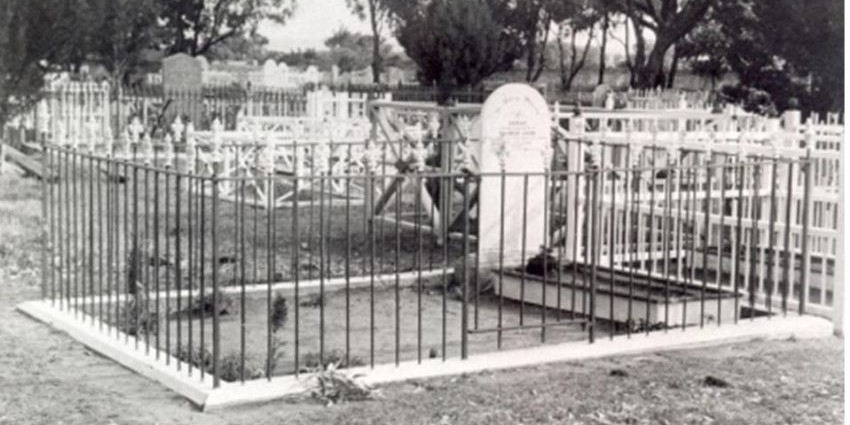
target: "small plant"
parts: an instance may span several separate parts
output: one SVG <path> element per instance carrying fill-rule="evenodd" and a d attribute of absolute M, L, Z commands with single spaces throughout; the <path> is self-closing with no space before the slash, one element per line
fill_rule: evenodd
<path fill-rule="evenodd" d="M 326 299 L 322 296 L 318 294 L 311 294 L 306 296 L 303 300 L 299 302 L 299 305 L 303 307 L 317 308 L 326 304 Z"/>
<path fill-rule="evenodd" d="M 272 308 L 272 326 L 273 334 L 284 327 L 288 316 L 288 300 L 279 293 L 277 293 L 273 301 Z"/>
<path fill-rule="evenodd" d="M 285 343 L 279 331 L 283 329 L 288 319 L 288 310 L 289 312 L 288 300 L 279 293 L 276 293 L 272 305 L 271 317 L 273 338 L 272 351 L 270 355 L 272 359 L 271 370 L 272 374 L 283 355 L 283 348 Z"/>
<path fill-rule="evenodd" d="M 541 245 L 540 251 L 538 254 L 528 260 L 525 270 L 528 273 L 535 275 L 542 276 L 544 275 L 544 271 L 549 275 L 557 271 L 558 263 L 557 259 L 552 254 L 552 249 Z"/>
<path fill-rule="evenodd" d="M 190 310 L 189 313 L 193 315 L 201 314 L 202 310 L 206 315 L 212 315 L 218 308 L 218 314 L 223 316 L 225 315 L 234 313 L 236 303 L 232 300 L 234 299 L 218 290 L 216 293 L 204 294 L 204 296 L 195 298 L 194 304 Z"/>
<path fill-rule="evenodd" d="M 192 304 L 178 314 L 186 315 L 192 317 L 198 316 L 202 313 L 207 316 L 212 316 L 217 308 L 220 315 L 235 314 L 236 304 L 233 298 L 220 292 L 205 294 L 194 299 Z"/>
<path fill-rule="evenodd" d="M 188 347 L 178 347 L 175 357 L 179 360 L 189 364 L 198 369 L 209 370 L 212 368 L 213 358 L 212 353 L 204 347 L 195 347 L 190 351 Z"/>
<path fill-rule="evenodd" d="M 137 285 L 139 285 L 141 273 L 141 257 L 137 245 L 133 244 L 132 248 L 128 254 L 126 270 L 127 276 L 127 291 L 130 296 L 135 296 L 137 288 Z"/>
<path fill-rule="evenodd" d="M 145 297 L 146 292 L 142 284 L 137 282 L 131 286 L 136 287 L 121 308 L 119 328 L 123 332 L 129 335 L 153 334 L 158 331 L 159 318 L 146 308 Z"/>
<path fill-rule="evenodd" d="M 327 368 L 335 364 L 337 369 L 342 369 L 366 365 L 363 359 L 357 356 L 350 356 L 347 362 L 344 350 L 331 350 L 325 354 L 320 364 L 319 354 L 315 352 L 306 353 L 302 358 L 302 365 L 301 372 L 309 372 L 315 370 L 321 370 Z"/>
<path fill-rule="evenodd" d="M 313 397 L 318 399 L 327 405 L 331 405 L 349 401 L 360 401 L 380 398 L 380 391 L 357 379 L 362 375 L 349 375 L 339 372 L 336 364 L 330 364 L 326 369 L 318 372 L 311 378 L 314 382 L 313 389 L 311 393 Z"/>
<path fill-rule="evenodd" d="M 630 319 L 624 323 L 629 328 L 631 333 L 638 333 L 652 331 L 656 331 L 665 329 L 665 322 L 656 322 L 654 323 L 648 322 L 644 319 L 641 318 L 636 320 Z"/>
<path fill-rule="evenodd" d="M 194 368 L 201 369 L 208 373 L 213 374 L 213 356 L 211 352 L 205 348 L 201 347 L 194 347 L 191 351 L 186 347 L 180 347 L 174 355 L 177 359 L 193 366 Z M 241 380 L 242 362 L 239 353 L 229 353 L 220 359 L 219 366 L 219 378 L 228 382 L 233 382 Z M 247 380 L 263 378 L 265 375 L 263 367 L 258 365 L 253 359 L 246 359 L 245 364 L 245 379 Z"/>
<path fill-rule="evenodd" d="M 239 353 L 229 353 L 220 360 L 220 379 L 229 382 L 233 382 L 241 380 L 242 364 Z M 252 359 L 245 359 L 245 379 L 248 380 L 263 378 L 265 374 L 263 367 L 259 365 Z M 211 368 L 209 371 L 212 372 Z"/>

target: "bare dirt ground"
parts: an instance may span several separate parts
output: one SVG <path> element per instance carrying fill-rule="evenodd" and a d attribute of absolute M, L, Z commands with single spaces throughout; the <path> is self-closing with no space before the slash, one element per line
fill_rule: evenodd
<path fill-rule="evenodd" d="M 587 424 L 838 424 L 843 419 L 843 341 L 836 339 L 812 341 L 762 341 L 707 349 L 549 365 L 506 371 L 382 386 L 383 399 L 327 407 L 309 399 L 287 400 L 206 413 L 198 411 L 176 394 L 103 358 L 67 337 L 14 311 L 16 303 L 39 297 L 38 182 L 0 175 L 0 381 L 0 424 L 325 424 L 525 424 L 546 423 Z M 713 385 L 706 384 L 707 375 L 721 380 Z"/>

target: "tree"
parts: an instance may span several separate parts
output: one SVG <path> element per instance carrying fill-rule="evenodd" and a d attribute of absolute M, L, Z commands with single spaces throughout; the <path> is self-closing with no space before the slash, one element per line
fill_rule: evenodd
<path fill-rule="evenodd" d="M 676 45 L 676 52 L 679 58 L 687 62 L 692 72 L 697 75 L 710 79 L 712 91 L 716 89 L 717 83 L 730 69 L 726 57 L 731 47 L 728 39 L 723 34 L 721 25 L 717 20 L 711 19 L 698 27 Z"/>
<path fill-rule="evenodd" d="M 371 61 L 373 80 L 374 83 L 380 83 L 380 76 L 383 71 L 384 48 L 383 29 L 391 9 L 391 5 L 390 1 L 380 0 L 346 0 L 347 5 L 362 21 L 368 17 L 372 33 L 371 43 L 372 47 Z"/>
<path fill-rule="evenodd" d="M 597 84 L 601 85 L 604 83 L 604 79 L 606 64 L 606 55 L 609 30 L 611 26 L 610 14 L 607 10 L 603 10 L 602 15 L 602 24 L 600 29 L 601 35 L 601 39 L 599 51 L 598 72 Z"/>
<path fill-rule="evenodd" d="M 680 43 L 683 53 L 695 71 L 713 76 L 719 76 L 727 70 L 733 71 L 739 79 L 737 84 L 723 87 L 723 91 L 729 100 L 742 103 L 752 111 L 785 110 L 793 98 L 797 98 L 803 110 L 832 111 L 843 109 L 843 67 L 844 45 L 843 2 L 839 0 L 817 0 L 801 3 L 790 0 L 717 0 L 709 21 L 700 25 Z"/>
<path fill-rule="evenodd" d="M 78 22 L 89 20 L 87 24 L 82 24 L 87 30 L 85 38 L 85 56 L 86 60 L 103 66 L 110 75 L 113 82 L 123 82 L 129 71 L 152 66 L 145 58 L 145 52 L 156 48 L 160 33 L 157 27 L 157 18 L 160 10 L 157 0 L 82 0 L 84 9 L 79 9 L 75 12 L 79 18 Z"/>
<path fill-rule="evenodd" d="M 295 11 L 295 0 L 158 0 L 162 9 L 159 21 L 165 32 L 162 42 L 164 50 L 170 54 L 183 52 L 194 56 L 205 54 L 214 46 L 234 37 L 245 37 L 249 39 L 256 34 L 259 23 L 265 20 L 282 23 Z"/>
<path fill-rule="evenodd" d="M 636 71 L 636 85 L 640 87 L 654 87 L 664 85 L 665 81 L 664 68 L 664 60 L 670 48 L 689 33 L 694 28 L 705 19 L 711 7 L 718 0 L 602 0 L 606 7 L 624 14 L 629 17 L 634 25 L 637 49 L 633 64 Z M 649 29 L 654 35 L 654 41 L 648 56 L 646 52 L 647 44 L 643 29 Z"/>
<path fill-rule="evenodd" d="M 352 32 L 344 28 L 340 28 L 330 37 L 325 42 L 325 46 L 329 47 L 329 52 L 332 63 L 337 65 L 342 72 L 346 72 L 363 69 L 364 67 L 372 65 L 373 77 L 373 81 L 380 81 L 374 78 L 373 41 L 373 36 L 362 34 Z M 390 48 L 385 42 L 379 49 L 381 56 L 390 55 Z"/>
<path fill-rule="evenodd" d="M 439 101 L 444 102 L 448 99 L 452 89 L 461 86 L 477 86 L 487 77 L 496 72 L 510 69 L 514 61 L 522 55 L 521 44 L 515 32 L 511 30 L 504 19 L 507 14 L 507 2 L 494 0 L 432 0 L 415 4 L 400 0 L 391 8 L 397 22 L 396 34 L 407 55 L 418 65 L 418 78 L 424 84 L 436 84 L 439 89 Z"/>
<path fill-rule="evenodd" d="M 514 10 L 508 15 L 512 17 L 510 25 L 514 26 L 522 44 L 522 48 L 525 53 L 526 71 L 525 79 L 529 82 L 537 81 L 545 68 L 546 50 L 554 16 L 558 15 L 566 2 L 559 0 L 519 0 Z"/>
<path fill-rule="evenodd" d="M 832 111 L 843 109 L 844 87 L 844 2 L 840 0 L 815 0 L 803 3 L 786 0 L 739 0 L 732 5 L 743 3 L 743 18 L 726 24 L 726 32 L 733 41 L 732 48 L 737 50 L 728 58 L 731 68 L 737 72 L 742 84 L 764 90 L 770 94 L 779 109 L 786 108 L 792 96 L 800 99 L 803 108 L 819 111 Z M 741 37 L 741 27 L 745 28 L 748 38 Z"/>
<path fill-rule="evenodd" d="M 62 14 L 62 4 L 54 0 L 35 1 L 27 0 L 5 0 L 0 3 L 0 138 L 7 120 L 13 117 L 37 100 L 44 85 L 47 72 L 59 66 L 69 63 L 73 58 L 71 44 L 75 39 L 68 36 L 76 23 L 69 16 Z"/>
<path fill-rule="evenodd" d="M 256 33 L 233 37 L 229 38 L 223 42 L 212 46 L 206 56 L 210 60 L 251 60 L 261 62 L 268 58 L 270 54 L 265 47 L 269 42 L 268 38 Z"/>
<path fill-rule="evenodd" d="M 594 35 L 594 28 L 599 17 L 590 0 L 582 0 L 569 3 L 570 7 L 560 10 L 558 16 L 558 45 L 560 78 L 562 91 L 569 91 L 575 78 L 585 65 Z M 577 35 L 583 31 L 587 31 L 587 38 L 582 49 L 577 44 Z M 565 39 L 569 40 L 569 52 L 567 52 L 564 43 Z"/>

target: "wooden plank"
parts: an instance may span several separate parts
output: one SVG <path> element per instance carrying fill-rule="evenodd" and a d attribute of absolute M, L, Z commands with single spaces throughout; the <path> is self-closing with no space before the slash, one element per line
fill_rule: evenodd
<path fill-rule="evenodd" d="M 39 162 L 7 144 L 2 144 L 2 154 L 6 160 L 14 163 L 25 171 L 28 175 L 32 175 L 40 179 L 43 178 L 43 168 Z"/>
<path fill-rule="evenodd" d="M 42 147 L 38 143 L 30 142 L 22 142 L 19 147 L 22 152 L 28 155 L 33 155 L 31 154 L 39 153 L 43 151 Z"/>

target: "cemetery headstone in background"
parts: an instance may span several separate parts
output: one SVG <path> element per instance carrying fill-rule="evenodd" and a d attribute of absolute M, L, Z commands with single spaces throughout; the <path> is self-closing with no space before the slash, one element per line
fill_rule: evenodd
<path fill-rule="evenodd" d="M 187 118 L 197 125 L 201 121 L 203 104 L 202 93 L 203 87 L 202 74 L 203 70 L 201 61 L 187 54 L 179 53 L 162 59 L 162 72 L 163 88 L 167 99 L 171 99 L 171 103 L 166 111 L 165 118 L 168 122 L 172 122 L 175 117 L 179 115 Z"/>

